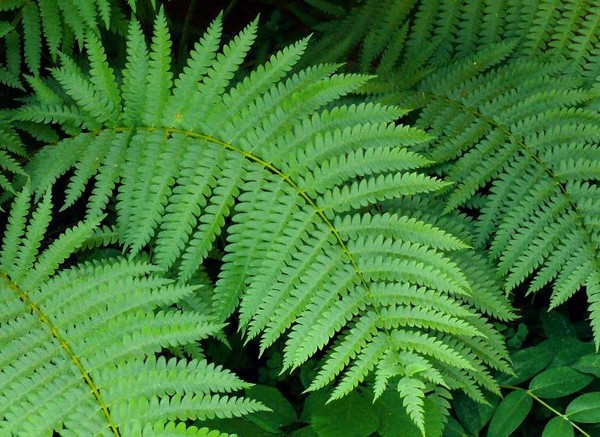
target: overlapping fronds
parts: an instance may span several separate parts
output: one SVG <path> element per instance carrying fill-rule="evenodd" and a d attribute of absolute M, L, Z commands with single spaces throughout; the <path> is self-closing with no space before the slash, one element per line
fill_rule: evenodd
<path fill-rule="evenodd" d="M 118 84 L 96 36 L 89 33 L 86 42 L 91 69 L 87 75 L 65 56 L 53 74 L 71 100 L 58 102 L 48 91 L 15 114 L 21 120 L 57 123 L 69 137 L 37 154 L 30 167 L 33 189 L 39 198 L 62 175 L 70 171 L 64 209 L 80 198 L 89 185 L 88 216 L 92 220 L 115 206 L 118 233 L 132 256 L 150 246 L 154 263 L 184 284 L 198 270 L 219 239 L 225 242 L 223 264 L 214 293 L 213 314 L 223 320 L 239 306 L 240 323 L 248 339 L 260 337 L 261 350 L 285 337 L 285 369 L 297 368 L 322 349 L 326 355 L 311 390 L 335 383 L 334 398 L 342 396 L 374 374 L 376 397 L 390 384 L 396 385 L 414 422 L 423 430 L 423 398 L 449 396 L 445 389 L 461 388 L 477 400 L 483 400 L 481 390 L 499 391 L 487 368 L 509 371 L 504 349 L 491 339 L 497 334 L 481 312 L 507 317 L 504 306 L 491 299 L 486 309 L 477 289 L 448 253 L 466 249 L 466 245 L 443 230 L 397 212 L 388 215 L 374 208 L 380 200 L 404 198 L 445 188 L 445 182 L 412 171 L 430 162 L 406 148 L 429 139 L 423 132 L 393 122 L 404 113 L 400 108 L 370 103 L 336 107 L 334 101 L 364 85 L 369 76 L 336 73 L 337 65 L 324 64 L 293 71 L 308 42 L 304 40 L 285 48 L 240 81 L 233 81 L 256 34 L 256 21 L 220 50 L 221 22 L 217 18 L 192 52 L 187 66 L 175 80 L 170 67 L 170 41 L 163 14 L 159 12 L 150 48 L 135 20 L 129 29 L 127 65 Z M 406 378 L 412 380 L 411 391 L 404 390 Z"/>
<path fill-rule="evenodd" d="M 595 0 L 525 0 L 446 1 L 428 0 L 370 0 L 356 3 L 344 13 L 337 13 L 329 23 L 318 23 L 316 30 L 320 38 L 313 52 L 313 59 L 345 61 L 350 51 L 358 50 L 358 58 L 361 71 L 376 71 L 381 75 L 397 75 L 408 81 L 407 87 L 429 67 L 474 54 L 492 44 L 513 40 L 518 46 L 514 57 L 546 55 L 550 58 L 563 57 L 568 61 L 565 66 L 568 71 L 583 76 L 588 84 L 594 82 L 600 72 L 600 5 Z"/>
<path fill-rule="evenodd" d="M 157 268 L 142 257 L 127 260 L 122 258 L 105 258 L 61 268 L 65 261 L 92 233 L 99 220 L 84 222 L 68 230 L 46 247 L 45 234 L 51 218 L 52 205 L 49 194 L 45 194 L 40 204 L 30 214 L 30 194 L 27 186 L 14 201 L 0 251 L 0 345 L 0 434 L 5 435 L 99 435 L 128 436 L 143 435 L 162 435 L 170 429 L 170 435 L 210 435 L 207 430 L 186 429 L 185 420 L 236 416 L 263 409 L 260 403 L 227 394 L 249 386 L 234 375 L 203 360 L 166 359 L 157 355 L 163 348 L 194 342 L 216 332 L 220 328 L 207 314 L 172 309 L 170 305 L 194 292 L 195 286 L 177 285 L 157 274 Z"/>
<path fill-rule="evenodd" d="M 305 3 L 318 10 L 328 15 L 335 16 L 342 16 L 345 12 L 345 7 L 344 2 L 337 0 L 305 0 Z"/>
<path fill-rule="evenodd" d="M 24 174 L 20 159 L 26 156 L 25 148 L 20 138 L 14 128 L 7 122 L 0 120 L 0 196 L 5 193 L 14 193 L 13 180 L 14 176 Z"/>
<path fill-rule="evenodd" d="M 479 293 L 469 295 L 469 301 L 483 313 L 503 321 L 508 321 L 515 317 L 509 303 L 502 296 L 503 281 L 501 276 L 497 271 L 491 259 L 487 256 L 487 252 L 476 244 L 477 229 L 476 222 L 465 214 L 454 211 L 450 212 L 446 211 L 444 202 L 432 196 L 414 196 L 410 198 L 401 199 L 384 202 L 381 207 L 384 212 L 391 214 L 404 211 L 410 214 L 414 219 L 423 221 L 444 230 L 469 245 L 469 250 L 452 251 L 447 255 L 460 267 L 472 284 L 476 284 Z"/>
<path fill-rule="evenodd" d="M 498 263 L 499 271 L 505 278 L 507 292 L 524 283 L 532 293 L 552 283 L 551 308 L 561 304 L 582 287 L 587 289 L 593 326 L 597 344 L 600 340 L 600 316 L 597 281 L 600 265 L 598 215 L 600 207 L 596 185 L 599 177 L 600 116 L 597 112 L 585 108 L 585 103 L 594 98 L 594 92 L 581 88 L 581 78 L 557 73 L 563 69 L 563 64 L 530 58 L 497 65 L 498 50 L 505 51 L 502 45 L 497 45 L 434 73 L 421 83 L 415 95 L 419 96 L 417 106 L 423 106 L 416 125 L 436 135 L 436 139 L 417 149 L 439 164 L 436 169 L 454 182 L 446 200 L 446 210 L 467 206 L 479 211 L 474 244 L 479 247 L 491 246 L 490 254 Z"/>
<path fill-rule="evenodd" d="M 523 284 L 531 293 L 550 285 L 552 308 L 562 303 L 583 287 L 587 290 L 596 342 L 600 346 L 600 307 L 598 303 L 599 237 L 596 219 L 600 206 L 597 200 L 599 122 L 597 89 L 590 86 L 598 79 L 600 22 L 597 2 L 581 0 L 561 2 L 541 0 L 521 1 L 442 2 L 432 1 L 407 2 L 406 1 L 364 2 L 323 28 L 318 56 L 343 60 L 347 53 L 328 53 L 327 42 L 348 41 L 347 50 L 357 49 L 361 70 L 379 72 L 381 79 L 362 88 L 363 92 L 382 96 L 380 101 L 415 109 L 416 126 L 430 133 L 435 139 L 412 150 L 422 153 L 438 165 L 431 167 L 435 175 L 446 177 L 455 184 L 447 191 L 446 212 L 464 206 L 477 212 L 475 247 L 491 246 L 490 253 L 506 283 L 504 287 L 508 292 Z M 395 22 L 389 26 L 360 27 L 359 19 L 374 14 Z"/>
<path fill-rule="evenodd" d="M 0 4 L 0 44 L 4 46 L 4 62 L 0 64 L 0 83 L 17 88 L 21 87 L 22 63 L 26 65 L 30 73 L 39 74 L 42 61 L 42 52 L 47 51 L 55 61 L 60 53 L 69 53 L 74 43 L 82 45 L 88 32 L 96 32 L 101 28 L 122 29 L 127 23 L 125 14 L 121 9 L 120 2 L 113 0 L 3 0 Z M 134 11 L 139 0 L 127 0 L 127 5 Z"/>

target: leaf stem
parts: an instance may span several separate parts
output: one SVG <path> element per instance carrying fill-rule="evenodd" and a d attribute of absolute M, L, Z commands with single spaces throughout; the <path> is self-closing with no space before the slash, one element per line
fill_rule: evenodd
<path fill-rule="evenodd" d="M 223 18 L 224 18 L 232 11 L 236 4 L 237 4 L 238 0 L 232 0 L 227 7 L 223 13 Z"/>
<path fill-rule="evenodd" d="M 584 436 L 587 437 L 591 437 L 591 435 L 581 428 L 575 423 L 569 419 L 567 415 L 563 414 L 551 406 L 542 399 L 540 398 L 531 391 L 520 387 L 508 385 L 501 385 L 500 387 L 505 389 L 525 391 L 530 397 L 542 405 L 556 415 L 562 418 L 568 422 Z"/>
<path fill-rule="evenodd" d="M 121 437 L 120 432 L 110 413 L 108 404 L 103 398 L 100 392 L 100 388 L 96 385 L 88 371 L 78 356 L 71 347 L 68 341 L 45 313 L 41 307 L 32 301 L 28 293 L 20 288 L 9 276 L 4 273 L 0 272 L 0 278 L 6 283 L 6 287 L 14 292 L 29 308 L 33 314 L 36 314 L 41 323 L 46 326 L 52 336 L 59 344 L 65 352 L 79 372 L 98 403 L 103 415 L 112 434 L 116 437 Z"/>

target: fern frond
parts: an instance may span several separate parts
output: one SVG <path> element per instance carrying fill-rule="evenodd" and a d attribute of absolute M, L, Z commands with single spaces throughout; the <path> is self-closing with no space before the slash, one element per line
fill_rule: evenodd
<path fill-rule="evenodd" d="M 372 215 L 367 213 L 362 215 L 347 216 L 337 222 L 336 226 L 341 233 L 353 239 L 360 237 L 383 235 L 387 237 L 391 237 L 395 240 L 420 244 L 431 247 L 448 251 L 462 249 L 466 249 L 468 246 L 453 235 L 448 233 L 443 230 L 424 222 L 415 219 L 388 213 L 381 215 Z"/>
<path fill-rule="evenodd" d="M 315 8 L 330 15 L 338 16 L 343 14 L 345 11 L 342 5 L 336 5 L 335 1 L 325 0 L 305 0 L 306 3 Z"/>
<path fill-rule="evenodd" d="M 61 52 L 69 52 L 74 39 L 81 48 L 90 34 L 98 35 L 101 26 L 114 31 L 124 23 L 124 16 L 115 12 L 120 9 L 116 0 L 92 0 L 83 2 L 70 0 L 16 0 L 12 2 L 3 1 L 0 10 L 7 11 L 0 22 L 0 43 L 6 55 L 6 65 L 0 65 L 0 83 L 17 88 L 22 88 L 21 78 L 22 72 L 21 65 L 22 59 L 30 72 L 38 76 L 44 53 L 43 41 L 55 61 Z M 130 5 L 134 8 L 138 0 L 131 0 Z"/>
<path fill-rule="evenodd" d="M 408 377 L 402 377 L 398 383 L 398 391 L 403 399 L 403 403 L 406 408 L 409 415 L 413 421 L 425 436 L 424 419 L 424 412 L 425 384 L 420 380 Z"/>
<path fill-rule="evenodd" d="M 121 89 L 122 115 L 107 117 L 116 106 L 112 79 L 98 85 L 64 60 L 64 67 L 53 71 L 82 114 L 82 131 L 35 155 L 30 169 L 52 162 L 41 175 L 33 171 L 32 189 L 39 196 L 70 168 L 67 205 L 82 197 L 82 188 L 91 182 L 93 194 L 87 208 L 89 218 L 110 212 L 114 200 L 118 236 L 134 257 L 148 247 L 160 269 L 184 283 L 203 271 L 202 264 L 219 242 L 224 245 L 223 265 L 214 290 L 211 311 L 219 321 L 229 316 L 239 304 L 240 325 L 248 340 L 259 337 L 262 351 L 279 339 L 285 340 L 284 368 L 295 369 L 323 349 L 326 357 L 310 390 L 337 381 L 334 397 L 342 396 L 367 379 L 384 358 L 409 353 L 433 364 L 419 372 L 410 370 L 410 377 L 432 387 L 459 388 L 468 378 L 475 394 L 483 389 L 497 391 L 485 370 L 489 365 L 506 370 L 506 350 L 492 351 L 481 332 L 493 330 L 481 317 L 481 310 L 507 316 L 501 300 L 490 286 L 489 295 L 473 298 L 470 279 L 453 259 L 452 251 L 460 252 L 467 246 L 448 232 L 407 215 L 405 209 L 383 214 L 378 209 L 383 201 L 408 199 L 417 195 L 448 188 L 446 182 L 414 171 L 431 162 L 406 149 L 431 139 L 421 131 L 394 122 L 405 110 L 380 104 L 337 105 L 337 100 L 361 88 L 371 76 L 336 73 L 337 65 L 325 64 L 294 71 L 295 66 L 306 47 L 307 39 L 282 50 L 244 78 L 234 80 L 256 34 L 255 21 L 216 54 L 222 29 L 218 18 L 195 49 L 186 69 L 172 82 L 167 57 L 170 46 L 163 15 L 159 14 L 150 50 L 147 46 L 136 23 L 130 27 L 127 64 Z M 206 401 L 210 412 L 223 406 L 243 414 L 246 406 L 216 398 L 187 396 L 165 401 L 151 400 L 138 407 L 154 418 L 159 410 L 183 411 L 190 401 Z M 100 74 L 109 72 L 98 47 L 92 47 Z M 34 100 L 16 113 L 27 119 L 37 104 Z M 153 98 L 140 105 L 137 85 Z M 435 373 L 441 363 L 454 371 Z M 408 375 L 401 365 L 397 378 Z M 82 85 L 75 94 L 73 84 Z M 481 352 L 470 352 L 471 344 Z M 110 193 L 116 185 L 116 199 Z M 481 340 L 468 343 L 473 336 Z"/>
<path fill-rule="evenodd" d="M 358 50 L 359 66 L 362 71 L 375 71 L 384 76 L 392 76 L 400 72 L 404 73 L 403 77 L 419 78 L 419 69 L 424 70 L 431 65 L 435 67 L 453 60 L 468 57 L 492 45 L 505 41 L 515 41 L 518 45 L 513 58 L 546 55 L 551 59 L 563 57 L 567 60 L 569 72 L 583 76 L 588 84 L 594 83 L 598 75 L 598 57 L 600 53 L 600 23 L 598 19 L 598 5 L 593 0 L 532 0 L 468 1 L 439 2 L 432 0 L 411 1 L 386 0 L 382 1 L 368 1 L 357 4 L 345 14 L 334 14 L 329 22 L 319 22 L 315 29 L 320 37 L 315 51 L 311 53 L 313 62 L 328 60 L 345 60 L 354 49 Z M 365 25 L 377 22 L 377 26 Z M 400 86 L 412 86 L 411 82 Z M 398 41 L 407 41 L 399 46 Z"/>
<path fill-rule="evenodd" d="M 103 47 L 97 36 L 89 31 L 86 42 L 86 48 L 89 55 L 91 82 L 98 94 L 107 97 L 109 109 L 109 112 L 112 107 L 111 117 L 118 117 L 121 112 L 121 102 L 120 95 L 113 70 L 109 66 L 106 60 L 106 55 Z"/>
<path fill-rule="evenodd" d="M 187 117 L 183 116 L 183 126 L 186 128 L 208 128 L 211 124 L 203 122 L 205 118 L 209 117 L 214 119 L 221 112 L 213 105 L 225 91 L 233 78 L 234 72 L 238 69 L 249 50 L 256 36 L 257 27 L 258 21 L 256 20 L 249 25 L 227 45 L 223 48 L 222 53 L 218 53 L 212 62 L 202 82 L 203 85 L 198 92 L 193 94 L 194 97 L 190 104 L 193 109 L 195 117 Z M 253 93 L 256 98 L 262 90 L 258 89 Z M 274 81 L 266 83 L 272 86 Z M 214 133 L 207 130 L 208 135 Z"/>
<path fill-rule="evenodd" d="M 169 359 L 154 356 L 163 348 L 188 343 L 213 334 L 221 328 L 207 316 L 192 311 L 182 312 L 167 307 L 192 293 L 198 287 L 178 285 L 156 275 L 156 267 L 141 259 L 108 258 L 78 264 L 67 269 L 61 267 L 64 261 L 92 235 L 96 223 L 87 222 L 68 230 L 38 255 L 39 243 L 46 227 L 51 207 L 48 194 L 29 218 L 29 191 L 25 190 L 17 195 L 2 245 L 0 268 L 0 294 L 4 304 L 0 314 L 0 341 L 3 346 L 0 356 L 0 431 L 8 435 L 36 434 L 48 435 L 76 430 L 94 435 L 125 435 L 126 431 L 171 429 L 185 435 L 215 435 L 184 425 L 185 420 L 237 416 L 265 409 L 260 403 L 227 395 L 249 386 L 228 371 L 203 361 Z"/>
<path fill-rule="evenodd" d="M 597 213 L 599 208 L 596 185 L 599 176 L 597 162 L 599 155 L 597 146 L 600 136 L 598 112 L 583 107 L 594 98 L 594 92 L 582 87 L 581 78 L 564 73 L 564 63 L 537 58 L 510 60 L 501 65 L 489 61 L 493 48 L 455 62 L 433 73 L 418 85 L 416 93 L 423 96 L 417 126 L 436 135 L 436 139 L 414 149 L 437 163 L 434 173 L 445 176 L 455 184 L 446 191 L 445 204 L 446 212 L 462 207 L 474 208 L 480 212 L 476 221 L 474 246 L 482 248 L 488 246 L 508 292 L 527 282 L 530 293 L 552 283 L 551 308 L 561 304 L 586 285 L 599 268 Z"/>
<path fill-rule="evenodd" d="M 161 119 L 164 108 L 166 106 L 172 83 L 172 73 L 170 72 L 171 54 L 171 43 L 165 15 L 162 9 L 159 12 L 155 22 L 154 33 L 150 49 L 147 76 L 148 80 L 145 88 L 147 93 L 146 97 L 145 111 L 142 119 L 146 126 L 154 126 L 158 124 Z"/>
<path fill-rule="evenodd" d="M 41 37 L 40 15 L 37 6 L 31 2 L 26 2 L 22 10 L 23 33 L 24 39 L 24 50 L 25 60 L 30 69 L 33 74 L 38 74 L 41 60 L 41 48 L 42 44 Z"/>
<path fill-rule="evenodd" d="M 444 213 L 445 203 L 435 199 L 417 197 L 407 199 L 396 200 L 385 203 L 383 209 L 389 213 L 395 213 L 400 210 L 409 212 L 414 218 L 433 225 L 443 232 L 447 232 L 464 242 L 469 244 L 468 250 L 454 250 L 447 255 L 458 265 L 470 284 L 470 289 L 476 289 L 478 291 L 462 298 L 482 312 L 500 320 L 506 321 L 514 319 L 515 315 L 509 303 L 502 298 L 503 281 L 496 268 L 489 258 L 488 254 L 474 243 L 474 237 L 477 233 L 477 224 L 465 215 L 456 212 Z"/>
<path fill-rule="evenodd" d="M 16 197 L 11 210 L 4 236 L 4 243 L 0 255 L 0 265 L 5 272 L 13 269 L 17 255 L 20 249 L 20 242 L 24 235 L 26 224 L 26 215 L 28 214 L 30 205 L 29 204 L 31 194 L 28 183 L 21 192 Z"/>
<path fill-rule="evenodd" d="M 43 30 L 47 45 L 53 58 L 57 57 L 62 40 L 62 32 L 58 6 L 54 0 L 39 0 L 39 4 L 40 14 L 42 18 Z"/>
<path fill-rule="evenodd" d="M 140 121 L 143 113 L 142 109 L 146 101 L 146 90 L 148 74 L 149 55 L 144 35 L 142 32 L 139 22 L 133 20 L 129 23 L 127 38 L 127 60 L 126 67 L 123 73 L 122 95 L 123 101 L 123 119 L 127 124 L 132 125 Z"/>
<path fill-rule="evenodd" d="M 231 434 L 227 434 L 205 428 L 198 428 L 194 426 L 188 427 L 183 424 L 177 424 L 173 422 L 164 423 L 158 422 L 151 425 L 142 426 L 139 424 L 128 424 L 124 429 L 123 434 L 134 437 L 160 437 L 166 435 L 177 437 L 193 436 L 198 437 L 231 437 Z"/>
<path fill-rule="evenodd" d="M 220 45 L 222 29 L 222 19 L 220 15 L 215 21 L 211 23 L 204 36 L 194 47 L 190 54 L 190 59 L 187 66 L 184 69 L 184 73 L 175 80 L 173 95 L 165 111 L 165 116 L 163 123 L 171 123 L 173 127 L 182 124 L 181 115 L 184 110 L 191 102 L 197 88 L 197 84 L 204 79 L 213 63 Z"/>
<path fill-rule="evenodd" d="M 91 79 L 89 80 L 84 76 L 82 70 L 71 60 L 62 55 L 61 60 L 61 67 L 54 70 L 54 76 L 63 87 L 66 92 L 74 101 L 78 107 L 82 109 L 81 113 L 83 120 L 83 124 L 90 129 L 97 129 L 104 122 L 111 123 L 114 109 L 116 109 L 110 100 L 110 96 L 106 95 L 93 84 Z"/>
<path fill-rule="evenodd" d="M 27 154 L 24 146 L 18 134 L 13 126 L 8 122 L 0 120 L 0 195 L 6 192 L 14 194 L 13 180 L 15 176 L 25 174 L 19 159 L 26 157 Z"/>

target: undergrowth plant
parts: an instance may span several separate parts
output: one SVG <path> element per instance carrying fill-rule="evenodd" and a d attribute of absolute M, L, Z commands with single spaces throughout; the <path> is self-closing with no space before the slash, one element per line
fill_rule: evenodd
<path fill-rule="evenodd" d="M 0 1 L 0 41 L 6 53 L 0 76 L 7 97 L 0 115 L 0 205 L 3 209 L 0 270 L 0 435 L 162 435 L 425 436 L 593 435 L 597 430 L 600 327 L 597 182 L 600 115 L 597 108 L 598 20 L 594 2 L 526 2 L 346 1 L 264 2 L 269 29 L 282 29 L 276 43 L 260 33 L 259 18 L 235 18 L 242 6 L 233 1 L 221 14 L 206 2 L 67 1 Z M 590 322 L 570 312 L 582 289 L 587 293 Z M 202 30 L 190 25 L 198 8 L 211 19 Z M 184 31 L 166 18 L 185 5 Z M 184 51 L 191 32 L 198 35 L 186 62 L 172 53 Z M 548 301 L 544 306 L 523 296 L 534 292 Z M 282 47 L 261 64 L 265 47 Z M 567 302 L 562 315 L 544 312 Z M 295 39 L 312 26 L 315 35 Z"/>

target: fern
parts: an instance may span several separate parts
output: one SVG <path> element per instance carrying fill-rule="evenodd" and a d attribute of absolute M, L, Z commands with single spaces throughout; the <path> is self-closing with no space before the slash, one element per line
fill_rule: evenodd
<path fill-rule="evenodd" d="M 321 37 L 312 54 L 311 60 L 345 60 L 349 52 L 359 50 L 359 66 L 362 71 L 376 70 L 378 74 L 403 77 L 405 82 L 401 86 L 410 87 L 426 68 L 469 56 L 500 42 L 513 41 L 518 45 L 513 58 L 544 55 L 549 59 L 565 57 L 568 72 L 583 76 L 589 85 L 597 81 L 600 50 L 600 22 L 597 2 L 590 0 L 569 0 L 565 1 L 545 0 L 501 0 L 440 2 L 433 0 L 377 0 L 358 3 L 346 14 L 335 14 L 331 21 L 318 24 L 316 29 Z M 376 26 L 368 25 L 376 22 Z"/>
<path fill-rule="evenodd" d="M 60 267 L 93 232 L 99 220 L 84 222 L 68 230 L 46 248 L 40 248 L 51 217 L 51 197 L 47 193 L 29 218 L 29 190 L 27 186 L 15 199 L 0 252 L 0 292 L 4 303 L 0 317 L 0 342 L 3 346 L 0 358 L 0 431 L 6 435 L 50 435 L 54 431 L 66 435 L 142 435 L 160 435 L 168 429 L 181 434 L 197 431 L 193 435 L 209 435 L 194 428 L 186 429 L 184 420 L 236 416 L 263 409 L 259 403 L 226 395 L 230 392 L 249 386 L 232 374 L 203 360 L 166 359 L 156 355 L 162 348 L 192 342 L 215 333 L 219 328 L 208 316 L 194 312 L 169 309 L 169 305 L 195 292 L 196 286 L 176 285 L 158 275 L 156 267 L 142 257 L 132 259 L 110 258 L 77 264 L 67 269 Z"/>
<path fill-rule="evenodd" d="M 436 133 L 438 139 L 418 149 L 439 164 L 439 173 L 447 175 L 456 185 L 448 192 L 446 211 L 464 205 L 488 187 L 476 206 L 481 212 L 477 222 L 475 246 L 482 247 L 491 242 L 491 256 L 497 259 L 499 271 L 505 276 L 505 289 L 510 291 L 527 281 L 529 292 L 535 292 L 553 281 L 551 309 L 562 303 L 583 287 L 587 289 L 595 338 L 598 344 L 600 315 L 595 304 L 598 255 L 596 220 L 598 209 L 595 188 L 598 149 L 595 145 L 600 138 L 598 113 L 580 106 L 594 98 L 594 93 L 578 87 L 582 83 L 577 77 L 556 74 L 562 70 L 562 64 L 530 59 L 497 66 L 498 52 L 510 53 L 511 48 L 500 45 L 486 50 L 433 74 L 420 84 L 417 93 L 422 98 L 423 108 L 416 126 Z"/>
<path fill-rule="evenodd" d="M 19 159 L 26 156 L 25 148 L 20 138 L 14 128 L 6 121 L 0 120 L 0 196 L 7 194 L 14 194 L 14 189 L 13 180 L 16 175 L 25 175 Z"/>
<path fill-rule="evenodd" d="M 4 65 L 0 65 L 0 83 L 21 89 L 21 65 L 23 61 L 31 74 L 39 75 L 44 43 L 53 60 L 57 59 L 60 53 L 70 52 L 74 43 L 82 45 L 88 32 L 98 32 L 102 28 L 120 31 L 126 24 L 125 14 L 116 0 L 88 0 L 84 1 L 70 0 L 11 0 L 0 3 L 0 39 L 4 37 L 4 46 L 6 61 Z M 135 12 L 138 0 L 127 0 L 128 6 Z"/>
<path fill-rule="evenodd" d="M 341 2 L 326 0 L 305 0 L 306 3 L 312 7 L 317 9 L 328 15 L 337 16 L 344 15 L 345 10 L 342 4 L 336 4 Z"/>
<path fill-rule="evenodd" d="M 495 332 L 478 308 L 483 308 L 476 289 L 448 252 L 462 251 L 467 246 L 439 228 L 400 214 L 382 214 L 374 207 L 379 202 L 440 190 L 448 184 L 412 171 L 430 162 L 405 148 L 429 139 L 421 131 L 393 123 L 404 111 L 396 107 L 370 103 L 335 107 L 335 101 L 364 85 L 369 76 L 335 73 L 338 67 L 327 63 L 292 72 L 306 47 L 307 39 L 288 46 L 241 80 L 233 81 L 254 39 L 257 22 L 253 22 L 219 52 L 221 25 L 219 17 L 193 49 L 187 68 L 174 80 L 169 60 L 170 42 L 162 12 L 157 16 L 152 44 L 148 48 L 138 23 L 133 20 L 128 33 L 127 65 L 118 84 L 95 34 L 89 33 L 85 42 L 92 67 L 89 76 L 65 56 L 52 74 L 69 98 L 60 102 L 41 96 L 13 114 L 20 121 L 57 123 L 69 135 L 55 146 L 42 149 L 27 167 L 37 199 L 71 168 L 63 209 L 78 201 L 89 184 L 88 219 L 95 220 L 115 205 L 117 234 L 133 257 L 150 247 L 155 265 L 184 284 L 198 271 L 219 237 L 227 242 L 211 310 L 218 321 L 230 316 L 239 303 L 240 322 L 248 340 L 260 336 L 261 351 L 280 338 L 285 338 L 284 368 L 295 369 L 321 350 L 326 350 L 322 366 L 309 390 L 316 390 L 337 380 L 331 399 L 342 397 L 374 374 L 387 375 L 375 381 L 377 395 L 388 385 L 409 377 L 419 391 L 399 391 L 415 424 L 424 432 L 423 404 L 427 398 L 444 408 L 450 389 L 462 389 L 479 401 L 484 400 L 481 388 L 498 393 L 498 386 L 488 373 L 489 366 L 510 373 L 503 346 L 493 339 Z M 512 316 L 499 299 L 490 300 L 486 312 L 506 318 Z"/>
<path fill-rule="evenodd" d="M 587 290 L 596 344 L 600 346 L 600 314 L 597 303 L 598 249 L 596 186 L 598 178 L 598 134 L 597 92 L 592 86 L 597 79 L 598 28 L 595 2 L 579 1 L 558 2 L 547 1 L 509 2 L 444 2 L 422 1 L 414 4 L 413 13 L 402 12 L 403 22 L 392 26 L 390 32 L 380 25 L 356 35 L 350 48 L 360 47 L 361 70 L 373 70 L 383 76 L 378 82 L 364 86 L 361 91 L 380 97 L 379 101 L 417 109 L 416 126 L 430 133 L 436 139 L 413 148 L 436 163 L 431 171 L 455 183 L 446 192 L 446 212 L 461 207 L 474 208 L 478 213 L 473 244 L 480 249 L 491 244 L 490 254 L 505 282 L 504 288 L 509 292 L 522 285 L 531 293 L 552 284 L 550 308 L 560 305 L 583 287 Z M 358 29 L 353 21 L 380 8 L 409 7 L 409 3 L 389 1 L 385 4 L 368 1 L 343 18 L 330 24 L 321 41 L 321 57 L 340 57 L 324 50 L 327 42 L 336 40 L 345 29 Z"/>
<path fill-rule="evenodd" d="M 402 211 L 409 213 L 413 219 L 428 223 L 449 233 L 468 245 L 468 250 L 454 251 L 448 254 L 454 262 L 459 266 L 472 284 L 477 284 L 478 292 L 470 297 L 473 304 L 482 312 L 500 320 L 508 321 L 515 318 L 510 306 L 501 296 L 503 285 L 502 276 L 496 271 L 494 263 L 489 258 L 486 251 L 478 247 L 475 243 L 475 238 L 477 234 L 477 222 L 462 213 L 444 211 L 445 204 L 431 197 L 423 197 L 415 196 L 411 198 L 389 201 L 382 204 L 382 210 L 389 214 L 393 214 Z M 428 238 L 430 232 L 421 236 L 422 240 Z"/>

